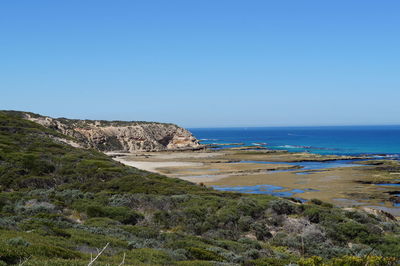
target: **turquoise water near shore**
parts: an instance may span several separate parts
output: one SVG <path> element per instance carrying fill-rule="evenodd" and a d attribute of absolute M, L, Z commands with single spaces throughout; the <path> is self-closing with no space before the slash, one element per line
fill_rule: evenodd
<path fill-rule="evenodd" d="M 344 126 L 342 127 L 290 127 L 268 128 L 194 128 L 189 130 L 204 144 L 220 144 L 239 143 L 243 146 L 255 145 L 278 150 L 286 150 L 294 152 L 310 152 L 320 154 L 353 155 L 359 155 L 363 154 L 374 155 L 378 158 L 386 158 L 400 160 L 400 126 Z M 303 201 L 301 194 L 309 190 L 309 188 L 299 189 L 292 189 L 266 184 L 251 186 L 233 186 L 229 187 L 213 186 L 217 190 L 245 193 L 266 194 L 283 197 L 290 197 L 294 196 Z M 281 171 L 300 171 L 299 175 L 310 174 L 314 171 L 338 167 L 361 166 L 356 163 L 363 160 L 337 160 L 321 162 L 292 162 L 287 164 L 302 167 L 299 169 L 294 169 L 271 171 L 272 174 Z M 385 208 L 386 211 L 398 214 L 399 203 L 393 203 L 393 208 Z M 380 186 L 392 187 L 397 189 L 400 184 L 376 184 Z M 277 162 L 265 162 L 241 161 L 241 163 L 267 163 L 272 164 Z M 219 148 L 236 147 L 239 145 L 224 145 Z M 361 204 L 354 201 L 352 204 Z M 394 196 L 400 196 L 400 194 L 394 194 Z M 278 164 L 285 164 L 283 161 Z M 385 207 L 378 206 L 380 209 Z"/>
<path fill-rule="evenodd" d="M 254 145 L 266 147 L 272 149 L 293 151 L 294 152 L 303 152 L 305 151 L 320 154 L 327 154 L 350 155 L 368 154 L 387 155 L 394 158 L 400 158 L 400 126 L 331 126 L 327 127 L 286 127 L 254 128 L 194 128 L 188 129 L 204 144 L 211 144 L 244 143 L 244 145 Z"/>

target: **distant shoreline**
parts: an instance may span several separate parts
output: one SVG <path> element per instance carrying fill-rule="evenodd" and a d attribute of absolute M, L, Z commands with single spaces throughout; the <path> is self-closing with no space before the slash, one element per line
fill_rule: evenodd
<path fill-rule="evenodd" d="M 243 146 L 258 146 L 258 148 L 266 148 L 272 150 L 287 150 L 290 152 L 308 152 L 317 154 L 346 155 L 358 156 L 363 155 L 381 155 L 394 158 L 396 157 L 400 159 L 400 126 L 344 126 L 339 127 L 299 127 L 251 128 L 203 128 L 199 129 L 191 128 L 190 131 L 202 144 L 215 146 L 222 145 L 226 148 L 234 147 L 228 143 L 243 143 Z"/>

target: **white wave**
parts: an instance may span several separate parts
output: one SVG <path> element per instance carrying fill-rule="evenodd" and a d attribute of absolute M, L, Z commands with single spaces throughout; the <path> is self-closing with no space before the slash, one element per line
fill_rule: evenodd
<path fill-rule="evenodd" d="M 304 146 L 289 145 L 281 145 L 283 146 L 279 146 L 277 147 L 284 148 L 293 148 L 291 149 L 296 148 L 308 148 Z"/>
<path fill-rule="evenodd" d="M 257 143 L 252 143 L 252 145 L 259 146 L 263 145 L 267 145 L 267 143 L 263 142 L 255 142 Z"/>

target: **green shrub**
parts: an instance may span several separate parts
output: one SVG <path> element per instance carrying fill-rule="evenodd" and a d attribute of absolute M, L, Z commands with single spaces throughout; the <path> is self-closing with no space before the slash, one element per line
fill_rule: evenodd
<path fill-rule="evenodd" d="M 239 220 L 238 221 L 238 225 L 240 230 L 243 231 L 249 231 L 250 229 L 251 224 L 254 222 L 253 218 L 250 216 L 241 216 Z"/>
<path fill-rule="evenodd" d="M 243 265 L 248 266 L 278 266 L 287 265 L 291 262 L 289 260 L 276 258 L 258 258 L 260 259 L 250 260 L 248 261 Z"/>
<path fill-rule="evenodd" d="M 187 256 L 187 251 L 184 249 L 177 249 L 175 250 L 165 250 L 171 258 L 175 261 L 183 261 L 188 259 Z"/>
<path fill-rule="evenodd" d="M 328 208 L 334 208 L 334 205 L 330 203 L 326 202 L 323 202 L 322 205 L 323 207 Z"/>
<path fill-rule="evenodd" d="M 0 260 L 8 264 L 6 265 L 21 263 L 19 262 L 25 259 L 23 258 L 27 258 L 30 254 L 31 253 L 27 252 L 25 247 L 19 246 L 15 246 L 0 244 Z"/>
<path fill-rule="evenodd" d="M 35 256 L 44 257 L 54 258 L 56 257 L 66 259 L 71 259 L 80 258 L 83 256 L 79 252 L 56 246 L 52 246 L 43 244 L 37 244 L 33 245 L 30 245 L 27 249 L 28 254 Z"/>
<path fill-rule="evenodd" d="M 398 265 L 399 261 L 399 260 L 396 259 L 391 257 L 371 256 L 360 257 L 354 256 L 346 256 L 339 258 L 335 258 L 330 261 L 331 265 L 356 266 L 363 266 L 368 265 L 373 266 Z"/>
<path fill-rule="evenodd" d="M 254 259 L 258 259 L 260 256 L 260 251 L 256 249 L 251 249 L 247 250 L 244 254 L 245 258 L 248 260 Z"/>
<path fill-rule="evenodd" d="M 224 258 L 214 252 L 200 248 L 192 247 L 187 247 L 184 249 L 186 249 L 188 253 L 188 257 L 199 260 L 218 261 L 224 261 Z"/>
<path fill-rule="evenodd" d="M 12 246 L 22 246 L 26 247 L 30 245 L 30 243 L 21 237 L 15 237 L 17 238 L 12 238 L 7 241 L 7 245 L 8 244 Z"/>
<path fill-rule="evenodd" d="M 276 226 L 283 226 L 283 225 L 286 220 L 285 215 L 278 215 L 274 213 L 275 214 L 271 214 L 266 220 L 269 225 Z"/>
<path fill-rule="evenodd" d="M 88 226 L 97 227 L 103 227 L 116 226 L 121 224 L 121 223 L 115 220 L 111 219 L 107 217 L 97 217 L 95 218 L 91 218 L 86 220 L 84 224 Z"/>
<path fill-rule="evenodd" d="M 9 216 L 7 217 L 0 217 L 0 228 L 9 229 L 15 229 L 15 228 L 17 224 L 18 217 L 13 216 Z"/>
<path fill-rule="evenodd" d="M 19 228 L 25 231 L 32 231 L 44 236 L 55 236 L 66 237 L 70 237 L 70 236 L 67 232 L 60 228 L 58 224 L 56 222 L 45 219 L 38 219 L 32 218 L 23 221 L 19 223 Z"/>
<path fill-rule="evenodd" d="M 128 245 L 127 241 L 122 238 L 121 234 L 115 235 L 114 234 L 116 230 L 112 230 L 112 228 L 108 229 L 96 228 L 84 228 L 84 230 L 73 229 L 69 229 L 67 232 L 71 234 L 71 237 L 67 240 L 71 243 L 82 245 L 86 245 L 91 247 L 100 248 L 104 247 L 108 243 L 110 243 L 110 248 L 116 247 L 117 248 L 122 248 L 127 249 Z"/>
<path fill-rule="evenodd" d="M 55 198 L 61 201 L 67 203 L 65 204 L 70 204 L 77 200 L 85 198 L 85 193 L 77 189 L 66 189 L 64 190 L 55 192 Z"/>
<path fill-rule="evenodd" d="M 250 244 L 244 244 L 244 239 L 248 239 L 246 238 L 245 238 L 240 241 L 236 241 L 220 239 L 214 241 L 213 244 L 224 249 L 232 251 L 235 253 L 241 253 L 245 251 L 248 248 L 247 245 L 252 245 L 252 243 Z M 257 241 L 258 246 L 260 247 L 260 246 Z"/>
<path fill-rule="evenodd" d="M 157 238 L 160 234 L 160 233 L 157 229 L 150 227 L 140 226 L 134 225 L 128 225 L 121 227 L 126 231 L 137 237 L 142 238 Z"/>
<path fill-rule="evenodd" d="M 144 219 L 142 215 L 136 212 L 131 209 L 124 207 L 106 207 L 98 205 L 91 205 L 86 208 L 87 215 L 92 218 L 95 217 L 107 217 L 118 221 L 125 224 L 135 224 L 142 219 Z"/>
<path fill-rule="evenodd" d="M 311 203 L 318 205 L 322 205 L 323 202 L 321 200 L 313 198 L 313 199 L 310 200 Z"/>
<path fill-rule="evenodd" d="M 171 221 L 173 221 L 169 212 L 167 211 L 161 210 L 159 210 L 153 213 L 153 222 L 157 225 L 163 228 L 166 228 L 171 227 Z"/>
<path fill-rule="evenodd" d="M 15 211 L 20 214 L 29 215 L 34 215 L 40 213 L 54 213 L 58 210 L 54 204 L 47 202 L 42 202 L 35 199 L 33 199 L 26 202 L 22 205 L 20 204 L 15 207 Z"/>
<path fill-rule="evenodd" d="M 377 249 L 381 251 L 384 256 L 396 257 L 399 258 L 400 256 L 400 235 L 387 235 L 382 238 L 382 242 L 376 245 Z"/>
<path fill-rule="evenodd" d="M 339 225 L 338 227 L 339 231 L 340 232 L 350 239 L 360 238 L 364 238 L 368 236 L 368 231 L 365 225 L 362 225 L 358 223 L 351 221 L 344 223 Z"/>
<path fill-rule="evenodd" d="M 271 201 L 269 205 L 277 214 L 292 214 L 296 212 L 296 206 L 288 201 L 280 199 L 272 201 Z"/>
<path fill-rule="evenodd" d="M 177 265 L 186 266 L 215 266 L 215 263 L 211 262 L 204 261 L 198 260 L 195 260 L 191 261 L 182 261 L 177 263 Z"/>
<path fill-rule="evenodd" d="M 159 250 L 152 249 L 146 248 L 142 248 L 144 249 L 137 249 L 127 252 L 126 253 L 126 258 L 130 259 L 134 259 L 143 263 L 149 264 L 152 265 L 171 265 L 172 263 L 172 259 L 166 252 Z"/>
<path fill-rule="evenodd" d="M 249 248 L 256 249 L 260 249 L 262 248 L 259 242 L 255 240 L 248 238 L 240 238 L 238 241 L 239 243 L 244 244 L 247 248 L 248 250 Z"/>
<path fill-rule="evenodd" d="M 50 258 L 43 258 L 31 257 L 22 265 L 27 266 L 87 266 L 89 260 L 87 259 L 70 259 Z"/>
<path fill-rule="evenodd" d="M 167 243 L 166 247 L 173 249 L 185 249 L 189 247 L 193 247 L 206 249 L 206 248 L 210 246 L 209 244 L 205 243 L 203 239 L 192 237 L 183 237 L 185 236 L 179 237 L 173 236 L 169 236 L 169 238 L 165 239 Z"/>
<path fill-rule="evenodd" d="M 302 258 L 297 262 L 299 266 L 318 266 L 323 265 L 323 258 L 322 258 L 318 256 L 313 256 L 309 258 Z"/>
<path fill-rule="evenodd" d="M 0 212 L 2 212 L 4 206 L 8 205 L 10 203 L 8 198 L 5 195 L 1 194 L 0 195 Z"/>
<path fill-rule="evenodd" d="M 128 244 L 128 248 L 132 249 L 151 248 L 159 248 L 163 245 L 162 244 L 160 241 L 153 239 L 145 239 L 137 238 L 137 239 L 129 241 Z"/>
<path fill-rule="evenodd" d="M 266 209 L 266 206 L 263 206 L 256 201 L 255 199 L 244 197 L 243 197 L 238 200 L 237 205 L 235 208 L 237 211 L 243 215 L 253 217 L 258 217 L 262 215 L 263 214 L 263 210 Z"/>
<path fill-rule="evenodd" d="M 251 226 L 255 233 L 257 240 L 265 241 L 266 240 L 272 237 L 272 235 L 269 231 L 267 227 L 266 227 L 264 223 L 254 222 Z"/>
<path fill-rule="evenodd" d="M 307 217 L 310 222 L 315 223 L 319 223 L 321 220 L 321 210 L 318 208 L 312 207 L 308 207 L 310 208 L 306 208 L 305 212 L 304 210 L 304 215 Z"/>
<path fill-rule="evenodd" d="M 347 217 L 359 223 L 371 223 L 375 224 L 377 223 L 377 219 L 373 216 L 365 212 L 359 211 L 349 211 L 345 212 L 345 214 Z"/>

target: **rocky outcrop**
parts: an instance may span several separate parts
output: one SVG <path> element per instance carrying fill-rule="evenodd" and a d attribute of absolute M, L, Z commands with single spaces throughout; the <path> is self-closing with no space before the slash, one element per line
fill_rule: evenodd
<path fill-rule="evenodd" d="M 26 119 L 33 121 L 49 128 L 55 129 L 61 133 L 75 138 L 83 147 L 94 148 L 106 152 L 124 152 L 147 151 L 178 150 L 188 150 L 199 149 L 203 147 L 199 142 L 189 131 L 174 124 L 170 124 L 151 122 L 135 122 L 113 121 L 78 120 L 72 119 L 47 117 L 28 113 L 23 114 Z"/>

